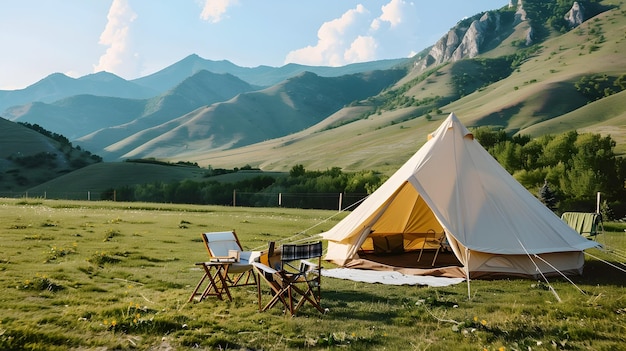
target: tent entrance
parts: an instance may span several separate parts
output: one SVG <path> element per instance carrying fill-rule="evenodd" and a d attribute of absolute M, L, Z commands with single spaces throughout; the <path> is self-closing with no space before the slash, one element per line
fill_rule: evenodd
<path fill-rule="evenodd" d="M 440 243 L 445 234 L 444 229 L 420 194 L 409 182 L 405 182 L 389 201 L 369 220 L 369 235 L 363 238 L 357 252 L 358 259 L 354 259 L 345 267 L 381 270 L 402 271 L 409 271 L 415 275 L 440 275 L 456 277 L 465 277 L 460 272 L 463 265 L 451 250 L 441 250 Z M 452 274 L 445 273 L 447 267 L 451 267 Z"/>
<path fill-rule="evenodd" d="M 394 254 L 410 251 L 419 251 L 423 249 L 435 250 L 440 246 L 434 242 L 444 236 L 444 228 L 416 189 L 408 182 L 404 182 L 391 199 L 386 203 L 368 220 L 369 235 L 360 241 L 359 253 Z"/>
<path fill-rule="evenodd" d="M 395 271 L 410 275 L 425 275 L 451 277 L 459 277 L 464 278 L 465 274 L 462 265 L 452 251 L 439 252 L 437 259 L 434 266 L 432 264 L 435 252 L 434 250 L 425 250 L 420 260 L 418 262 L 419 251 L 409 251 L 397 254 L 378 254 L 370 252 L 359 251 L 357 259 L 353 259 L 344 266 L 348 268 Z"/>
<path fill-rule="evenodd" d="M 462 267 L 461 263 L 451 251 L 440 251 L 437 256 L 434 266 L 432 264 L 435 253 L 435 250 L 424 250 L 422 257 L 418 260 L 420 251 L 409 251 L 401 254 L 389 255 L 382 255 L 373 253 L 359 252 L 359 257 L 364 260 L 368 260 L 382 264 L 398 267 L 412 268 L 429 269 L 435 267 L 457 266 Z"/>

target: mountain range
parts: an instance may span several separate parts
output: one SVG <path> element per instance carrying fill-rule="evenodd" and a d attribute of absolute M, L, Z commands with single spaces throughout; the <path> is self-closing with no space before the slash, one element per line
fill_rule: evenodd
<path fill-rule="evenodd" d="M 0 115 L 9 121 L 33 123 L 68 137 L 73 143 L 110 161 L 141 158 L 196 162 L 201 166 L 238 167 L 247 164 L 267 170 L 287 170 L 296 164 L 319 169 L 337 166 L 347 170 L 374 169 L 389 172 L 397 168 L 426 140 L 425 136 L 436 128 L 436 122 L 454 111 L 468 127 L 490 125 L 514 133 L 536 136 L 573 130 L 610 134 L 617 142 L 617 152 L 626 152 L 626 108 L 624 87 L 626 36 L 626 17 L 619 1 L 563 1 L 517 0 L 499 10 L 485 12 L 463 19 L 431 47 L 424 49 L 412 58 L 371 62 L 340 67 L 310 67 L 297 65 L 249 68 L 239 67 L 227 61 L 208 61 L 194 54 L 154 74 L 130 81 L 102 72 L 76 79 L 54 73 L 26 89 L 0 92 Z"/>

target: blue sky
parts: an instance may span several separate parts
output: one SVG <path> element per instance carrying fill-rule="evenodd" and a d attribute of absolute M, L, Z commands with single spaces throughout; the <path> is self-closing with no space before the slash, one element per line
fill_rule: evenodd
<path fill-rule="evenodd" d="M 508 0 L 382 0 L 131 0 L 0 0 L 0 90 L 22 89 L 53 73 L 60 72 L 72 77 L 78 77 L 100 71 L 108 71 L 129 80 L 153 73 L 194 53 L 206 59 L 230 61 L 240 66 L 253 67 L 264 65 L 278 67 L 291 62 L 309 65 L 339 66 L 351 63 L 409 56 L 433 44 L 459 20 L 483 11 L 495 9 L 508 5 Z"/>

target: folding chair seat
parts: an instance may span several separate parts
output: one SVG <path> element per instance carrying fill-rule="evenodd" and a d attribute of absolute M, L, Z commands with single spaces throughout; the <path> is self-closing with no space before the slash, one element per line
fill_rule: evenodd
<path fill-rule="evenodd" d="M 205 272 L 203 277 L 197 285 L 189 300 L 191 303 L 195 296 L 200 295 L 199 301 L 210 295 L 216 295 L 220 300 L 225 293 L 229 299 L 232 299 L 230 293 L 229 288 L 241 286 L 249 286 L 256 285 L 256 277 L 250 262 L 252 255 L 252 251 L 244 251 L 235 232 L 216 232 L 202 233 L 202 238 L 209 255 L 209 261 L 196 264 L 202 266 Z M 207 281 L 207 285 L 203 292 L 198 295 L 198 292 L 205 281 Z M 215 273 L 211 273 L 214 269 Z"/>
<path fill-rule="evenodd" d="M 273 245 L 271 242 L 267 260 L 261 259 L 259 263 L 254 261 L 253 265 L 259 276 L 258 283 L 258 298 L 260 311 L 265 311 L 273 307 L 276 303 L 281 302 L 289 313 L 293 316 L 307 302 L 321 313 L 326 313 L 320 304 L 321 298 L 321 268 L 322 242 L 316 242 L 311 244 L 293 245 L 281 245 L 279 259 L 272 260 Z M 270 288 L 272 299 L 263 306 L 262 301 L 262 292 L 260 286 L 260 279 L 265 281 Z M 307 260 L 317 258 L 317 263 Z"/>

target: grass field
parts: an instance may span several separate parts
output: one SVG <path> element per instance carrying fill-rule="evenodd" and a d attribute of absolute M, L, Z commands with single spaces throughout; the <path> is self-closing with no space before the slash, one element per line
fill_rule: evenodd
<path fill-rule="evenodd" d="M 258 312 L 255 287 L 233 289 L 233 302 L 221 301 L 211 297 L 199 303 L 186 303 L 201 273 L 193 263 L 206 260 L 206 253 L 199 234 L 206 231 L 236 230 L 245 249 L 263 249 L 270 240 L 278 241 L 303 232 L 308 236 L 328 229 L 344 216 L 332 211 L 100 202 L 81 202 L 26 199 L 0 199 L 0 231 L 2 238 L 0 253 L 0 350 L 150 350 L 193 349 L 220 350 L 292 350 L 296 349 L 341 350 L 626 350 L 626 274 L 588 256 L 584 276 L 573 278 L 575 285 L 562 279 L 549 279 L 560 299 L 560 303 L 546 283 L 526 279 L 476 280 L 471 282 L 471 300 L 467 295 L 467 284 L 461 284 L 443 288 L 370 284 L 323 278 L 322 305 L 330 311 L 323 316 L 311 307 L 304 307 L 296 317 L 285 316 L 278 307 L 263 313 Z M 626 249 L 624 227 L 615 223 L 600 241 L 612 248 Z M 610 256 L 597 250 L 589 250 L 591 254 L 613 261 Z"/>

